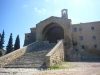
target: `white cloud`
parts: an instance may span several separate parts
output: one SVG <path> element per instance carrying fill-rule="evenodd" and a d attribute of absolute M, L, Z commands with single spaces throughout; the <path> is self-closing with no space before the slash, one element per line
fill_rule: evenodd
<path fill-rule="evenodd" d="M 39 13 L 42 13 L 46 11 L 46 9 L 39 9 L 35 7 L 34 10 Z"/>
<path fill-rule="evenodd" d="M 23 4 L 23 7 L 27 7 L 29 6 L 25 4 L 24 6 Z"/>

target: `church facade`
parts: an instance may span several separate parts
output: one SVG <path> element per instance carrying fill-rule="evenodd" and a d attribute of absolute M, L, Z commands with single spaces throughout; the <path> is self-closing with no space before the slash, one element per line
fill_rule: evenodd
<path fill-rule="evenodd" d="M 67 9 L 64 9 L 62 10 L 61 11 L 62 16 L 60 17 L 58 17 L 52 16 L 44 20 L 39 22 L 40 23 L 36 24 L 36 28 L 30 28 L 31 32 L 29 33 L 25 33 L 25 35 L 24 46 L 25 46 L 36 41 L 42 43 L 57 43 L 57 41 L 61 40 L 59 39 L 64 39 L 65 44 L 64 42 L 65 46 L 66 44 L 66 49 L 71 49 L 69 48 L 79 50 L 86 49 L 90 50 L 92 49 L 96 50 L 100 50 L 100 21 L 94 22 L 82 23 L 78 24 L 74 24 L 70 23 L 73 21 L 70 19 L 68 19 L 68 16 Z"/>

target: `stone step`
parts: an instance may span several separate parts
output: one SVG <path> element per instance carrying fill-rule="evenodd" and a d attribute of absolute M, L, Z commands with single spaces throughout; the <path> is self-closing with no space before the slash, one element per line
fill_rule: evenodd
<path fill-rule="evenodd" d="M 42 44 L 38 45 L 34 48 L 28 52 L 26 53 L 22 56 L 16 59 L 7 65 L 3 66 L 6 68 L 16 68 L 14 67 L 19 68 L 27 68 L 25 67 L 29 68 L 33 68 L 46 67 L 44 63 L 45 63 L 45 57 L 48 52 L 57 44 L 53 43 L 50 43 L 52 44 Z"/>
<path fill-rule="evenodd" d="M 11 65 L 5 67 L 7 68 L 34 68 L 35 67 L 36 68 L 42 67 L 41 66 L 41 64 L 20 64 L 22 65 L 16 65 L 18 66 L 15 65 Z M 45 66 L 44 64 L 44 66 L 42 65 L 44 68 Z M 34 67 L 33 67 L 33 66 L 34 66 Z"/>
<path fill-rule="evenodd" d="M 22 62 L 24 63 L 18 62 L 16 63 L 8 64 L 11 65 L 21 65 L 25 64 L 23 65 L 34 64 L 43 64 L 45 62 L 24 62 L 26 63 Z"/>

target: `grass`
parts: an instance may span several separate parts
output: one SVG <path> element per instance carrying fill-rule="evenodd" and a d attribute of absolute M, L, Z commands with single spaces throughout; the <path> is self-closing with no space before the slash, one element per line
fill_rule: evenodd
<path fill-rule="evenodd" d="M 52 66 L 51 65 L 50 69 L 68 69 L 77 67 L 77 65 L 74 65 L 69 62 L 62 62 L 61 64 Z"/>

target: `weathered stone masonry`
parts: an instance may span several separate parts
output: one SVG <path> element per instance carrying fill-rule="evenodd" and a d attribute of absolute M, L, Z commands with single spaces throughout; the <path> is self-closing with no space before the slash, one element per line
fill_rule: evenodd
<path fill-rule="evenodd" d="M 64 47 L 63 40 L 60 40 L 56 46 L 46 55 L 46 59 L 45 63 L 46 61 L 46 66 L 49 67 L 54 65 L 61 64 L 62 61 L 63 63 L 64 59 Z"/>
<path fill-rule="evenodd" d="M 71 24 L 71 19 L 68 19 L 67 9 L 64 9 L 60 12 L 62 13 L 62 17 L 56 17 L 52 16 L 42 21 L 40 21 L 37 25 L 36 23 L 36 28 L 30 28 L 31 32 L 30 33 L 26 33 L 25 36 L 24 47 L 1 57 L 0 58 L 0 67 L 2 67 L 7 64 L 8 64 L 18 58 L 19 58 L 26 53 L 31 50 L 31 51 L 35 50 L 35 49 L 38 51 L 38 48 L 37 50 L 36 48 L 40 47 L 38 45 L 44 43 L 50 46 L 49 43 L 54 44 L 56 43 L 56 46 L 45 56 L 41 58 L 46 58 L 44 62 L 45 62 L 47 67 L 49 67 L 53 65 L 58 64 L 63 61 L 67 59 L 77 61 L 75 60 L 80 61 L 81 59 L 81 57 L 86 57 L 87 59 L 86 55 L 82 56 L 81 54 L 81 51 L 84 50 L 91 50 L 91 49 L 100 51 L 100 21 L 94 22 L 85 23 L 75 24 Z M 43 47 L 39 48 L 42 49 L 42 48 Z M 21 63 L 23 64 L 22 61 Z M 99 57 L 98 59 L 100 59 Z M 48 46 L 47 47 L 48 49 Z M 78 50 L 80 51 L 77 51 Z M 88 54 L 87 55 L 88 57 Z M 94 56 L 93 57 L 94 59 Z"/>
<path fill-rule="evenodd" d="M 71 21 L 72 20 L 68 19 L 67 11 L 68 10 L 64 9 L 62 11 L 62 17 L 60 18 L 61 17 L 56 17 L 52 16 L 48 18 L 47 19 L 40 22 L 41 23 L 36 24 L 36 36 L 35 35 L 36 39 L 35 41 L 37 41 L 43 43 L 43 41 L 49 41 L 49 43 L 57 43 L 57 40 L 64 39 L 64 42 L 67 43 L 66 49 L 67 48 L 72 48 L 73 47 L 72 44 L 72 38 L 71 34 L 72 36 L 71 29 Z M 30 44 L 30 40 L 31 42 L 35 42 L 31 40 L 33 38 L 30 38 L 34 35 L 32 33 L 34 32 L 35 34 L 35 31 L 32 31 L 31 29 L 31 33 L 29 33 L 25 35 L 25 40 L 24 45 Z M 31 37 L 28 37 L 29 36 Z"/>
<path fill-rule="evenodd" d="M 36 23 L 36 28 L 31 28 L 31 33 L 25 34 L 25 40 L 24 45 L 26 45 L 36 41 L 41 42 L 45 41 L 49 41 L 49 43 L 53 41 L 56 41 L 57 43 L 57 40 L 62 39 L 64 39 L 66 45 L 66 49 L 72 48 L 75 49 L 79 50 L 84 49 L 91 49 L 89 50 L 93 49 L 100 50 L 100 21 L 94 22 L 83 23 L 77 24 L 71 24 L 71 19 L 68 19 L 67 9 L 63 9 L 61 12 L 62 13 L 62 17 L 56 17 L 52 16 L 42 21 L 40 21 L 37 25 Z M 81 37 L 83 38 L 82 42 L 80 38 Z M 74 31 L 74 29 L 75 27 L 77 31 Z M 94 30 L 91 29 L 93 26 Z M 74 44 L 76 43 L 76 45 L 72 45 Z M 92 38 L 95 37 L 94 39 Z M 54 32 L 56 33 L 53 33 Z"/>

